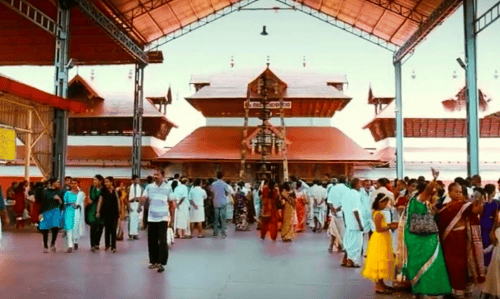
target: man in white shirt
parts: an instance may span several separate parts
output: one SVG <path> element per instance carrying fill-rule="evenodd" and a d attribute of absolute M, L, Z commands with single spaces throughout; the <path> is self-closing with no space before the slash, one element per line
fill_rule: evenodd
<path fill-rule="evenodd" d="M 193 188 L 190 191 L 188 197 L 191 207 L 190 217 L 191 225 L 191 231 L 194 235 L 194 228 L 196 227 L 198 230 L 198 238 L 203 238 L 203 229 L 202 225 L 205 220 L 204 201 L 207 197 L 207 193 L 201 186 L 201 180 L 196 178 L 193 184 Z"/>
<path fill-rule="evenodd" d="M 169 204 L 169 193 L 170 189 L 164 179 L 164 170 L 155 170 L 154 177 L 154 182 L 146 187 L 142 196 L 138 211 L 140 214 L 141 208 L 147 199 L 149 201 L 148 220 L 148 247 L 150 263 L 149 269 L 156 269 L 160 273 L 164 271 L 164 267 L 167 263 L 168 259 L 167 230 L 168 222 L 170 221 Z"/>
<path fill-rule="evenodd" d="M 345 227 L 342 211 L 342 199 L 345 194 L 350 190 L 346 185 L 347 177 L 341 174 L 338 179 L 338 184 L 331 187 L 327 195 L 327 204 L 329 205 L 333 220 L 330 224 L 335 226 L 329 229 L 331 240 L 331 244 L 330 248 L 332 248 L 335 241 L 340 251 L 342 245 Z"/>
<path fill-rule="evenodd" d="M 143 189 L 140 184 L 140 178 L 136 175 L 132 175 L 132 184 L 129 191 L 129 213 L 128 230 L 129 240 L 138 240 L 138 236 L 141 219 L 141 214 L 137 212 L 139 206 L 139 202 L 144 190 Z"/>
<path fill-rule="evenodd" d="M 326 189 L 321 186 L 321 181 L 318 180 L 314 180 L 313 185 L 309 190 L 309 195 L 313 203 L 314 215 L 314 225 L 313 232 L 317 232 L 321 233 L 325 223 L 326 204 L 325 201 L 327 196 Z"/>
<path fill-rule="evenodd" d="M 344 215 L 344 219 L 346 228 L 343 241 L 344 244 L 345 254 L 342 266 L 356 268 L 360 267 L 363 244 L 363 234 L 364 228 L 362 222 L 362 216 L 361 209 L 362 205 L 359 190 L 361 186 L 360 179 L 354 178 L 351 182 L 352 189 L 348 190 L 342 198 L 342 208 Z"/>
<path fill-rule="evenodd" d="M 191 238 L 186 233 L 189 229 L 189 212 L 190 204 L 188 199 L 188 195 L 189 191 L 187 185 L 188 180 L 184 175 L 181 179 L 180 184 L 175 188 L 174 195 L 177 204 L 176 217 L 176 228 L 181 239 Z"/>
<path fill-rule="evenodd" d="M 370 204 L 370 194 L 371 180 L 363 180 L 363 187 L 359 190 L 361 201 L 362 207 L 361 211 L 362 217 L 362 223 L 364 228 L 363 235 L 363 253 L 366 255 L 370 232 L 372 231 L 372 208 Z"/>

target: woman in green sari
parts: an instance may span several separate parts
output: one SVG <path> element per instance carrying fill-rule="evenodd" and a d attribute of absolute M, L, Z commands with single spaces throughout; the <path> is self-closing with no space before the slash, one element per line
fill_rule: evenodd
<path fill-rule="evenodd" d="M 406 214 L 408 218 L 404 231 L 404 242 L 406 246 L 407 254 L 407 259 L 402 270 L 407 279 L 412 283 L 412 294 L 435 296 L 439 296 L 452 293 L 443 254 L 438 234 L 433 234 L 423 235 L 411 233 L 409 229 L 410 225 L 410 220 L 413 214 L 423 215 L 426 214 L 429 208 L 427 204 L 432 199 L 438 184 L 434 181 L 428 185 L 422 184 L 418 186 L 419 193 L 410 200 L 408 205 Z"/>

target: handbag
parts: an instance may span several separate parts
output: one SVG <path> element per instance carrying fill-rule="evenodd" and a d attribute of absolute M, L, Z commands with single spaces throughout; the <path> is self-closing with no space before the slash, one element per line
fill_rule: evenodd
<path fill-rule="evenodd" d="M 173 229 L 170 227 L 168 227 L 167 230 L 167 245 L 169 245 L 169 246 L 175 243 L 174 241 L 175 237 L 174 236 Z"/>
<path fill-rule="evenodd" d="M 414 213 L 412 215 L 410 221 L 409 231 L 414 234 L 422 235 L 437 234 L 438 232 L 438 228 L 433 215 L 432 215 L 428 212 L 427 214 L 421 215 Z"/>

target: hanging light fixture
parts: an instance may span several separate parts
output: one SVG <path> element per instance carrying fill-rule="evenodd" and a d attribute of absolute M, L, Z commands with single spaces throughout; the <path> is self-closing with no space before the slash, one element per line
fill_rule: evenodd
<path fill-rule="evenodd" d="M 452 79 L 456 79 L 457 78 L 457 74 L 456 69 L 453 73 L 452 77 L 454 78 Z"/>
<path fill-rule="evenodd" d="M 498 79 L 499 78 L 498 71 L 499 70 L 495 70 L 494 77 L 496 79 Z"/>
<path fill-rule="evenodd" d="M 131 80 L 132 80 L 132 69 L 129 70 L 128 79 Z"/>
<path fill-rule="evenodd" d="M 269 35 L 268 34 L 266 30 L 266 26 L 263 26 L 263 32 L 262 30 L 261 35 L 265 36 Z"/>
<path fill-rule="evenodd" d="M 306 58 L 307 57 L 303 56 L 303 67 L 306 67 Z"/>
<path fill-rule="evenodd" d="M 270 56 L 267 56 L 267 62 L 266 63 L 269 68 L 270 65 Z"/>
<path fill-rule="evenodd" d="M 416 78 L 415 70 L 412 70 L 411 78 L 414 79 Z"/>
<path fill-rule="evenodd" d="M 234 67 L 234 59 L 232 55 L 231 57 L 231 61 L 230 62 L 231 68 Z"/>
<path fill-rule="evenodd" d="M 91 81 L 94 81 L 95 77 L 94 69 L 91 69 L 91 76 L 90 77 Z"/>

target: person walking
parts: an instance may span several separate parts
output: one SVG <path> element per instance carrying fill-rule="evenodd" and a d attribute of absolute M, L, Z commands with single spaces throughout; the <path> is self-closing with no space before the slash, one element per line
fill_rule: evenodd
<path fill-rule="evenodd" d="M 132 178 L 133 183 L 130 187 L 129 195 L 128 208 L 129 212 L 128 231 L 129 240 L 138 240 L 138 237 L 141 219 L 141 215 L 138 211 L 140 198 L 142 197 L 144 190 L 140 184 L 140 179 L 137 175 L 133 175 Z"/>
<path fill-rule="evenodd" d="M 375 229 L 369 241 L 368 247 L 367 256 L 362 274 L 365 278 L 369 279 L 375 282 L 375 292 L 383 294 L 391 294 L 392 290 L 384 284 L 384 279 L 394 281 L 395 265 L 395 260 L 392 251 L 392 243 L 390 230 L 398 227 L 397 223 L 386 223 L 385 216 L 381 211 L 385 209 L 389 201 L 389 197 L 387 195 L 379 193 L 375 199 L 372 207 L 373 211 L 372 218 L 375 224 Z"/>
<path fill-rule="evenodd" d="M 277 204 L 281 205 L 280 198 L 280 194 L 279 190 L 276 186 L 276 182 L 272 179 L 268 184 L 263 187 L 262 194 L 262 209 L 261 220 L 262 226 L 260 236 L 263 241 L 267 233 L 269 231 L 271 240 L 275 241 L 277 237 L 278 233 L 278 211 Z"/>
<path fill-rule="evenodd" d="M 78 181 L 75 179 L 71 179 L 70 187 L 69 191 L 65 192 L 64 197 L 64 211 L 63 216 L 64 222 L 64 226 L 67 251 L 68 253 L 72 252 L 74 247 L 76 249 L 77 243 L 74 243 L 76 235 L 79 234 L 79 217 L 83 202 L 83 197 L 78 187 Z"/>
<path fill-rule="evenodd" d="M 149 202 L 148 217 L 148 248 L 150 265 L 148 269 L 156 269 L 159 274 L 164 271 L 168 261 L 169 251 L 168 253 L 167 232 L 168 223 L 171 219 L 169 209 L 170 191 L 171 189 L 168 184 L 164 180 L 165 170 L 155 170 L 154 175 L 154 183 L 148 185 L 145 189 L 141 199 L 138 211 L 140 214 L 141 208 L 146 202 Z M 172 203 L 175 207 L 175 202 Z"/>
<path fill-rule="evenodd" d="M 281 229 L 281 236 L 283 242 L 292 242 L 295 237 L 295 232 L 293 228 L 293 219 L 295 211 L 296 203 L 295 195 L 289 183 L 285 182 L 282 186 L 281 196 L 282 200 L 283 210 L 283 221 Z"/>
<path fill-rule="evenodd" d="M 62 204 L 64 195 L 62 194 L 65 192 L 60 190 L 60 184 L 58 179 L 54 177 L 49 180 L 49 188 L 45 190 L 42 205 L 40 210 L 41 214 L 40 218 L 41 218 L 39 227 L 43 235 L 44 253 L 49 253 L 48 244 L 48 240 L 49 230 L 52 231 L 51 250 L 54 252 L 56 252 L 55 244 L 61 223 L 62 215 L 60 208 L 61 203 Z"/>
<path fill-rule="evenodd" d="M 307 201 L 305 191 L 302 187 L 302 182 L 298 181 L 295 184 L 296 206 L 296 215 L 297 219 L 296 232 L 299 233 L 304 232 L 306 228 L 306 217 L 307 219 L 306 211 Z"/>
<path fill-rule="evenodd" d="M 104 186 L 101 190 L 100 196 L 97 209 L 96 218 L 103 219 L 105 230 L 105 249 L 106 251 L 110 249 L 113 253 L 117 253 L 116 245 L 117 229 L 118 221 L 120 214 L 121 201 L 115 189 L 113 177 L 106 177 L 104 180 Z"/>
<path fill-rule="evenodd" d="M 187 186 L 187 182 L 188 182 L 187 178 L 183 176 L 181 179 L 180 184 L 176 187 L 173 195 L 176 201 L 177 208 L 175 215 L 176 219 L 175 223 L 175 227 L 178 231 L 179 237 L 182 239 L 186 239 L 190 238 L 189 229 L 189 211 L 190 205 L 188 197 L 189 191 Z"/>
<path fill-rule="evenodd" d="M 223 173 L 218 171 L 217 176 L 217 181 L 213 182 L 210 188 L 213 194 L 214 215 L 213 234 L 214 237 L 218 237 L 220 231 L 221 236 L 224 238 L 227 236 L 225 231 L 226 229 L 226 209 L 228 202 L 228 197 L 230 194 L 230 188 L 228 184 L 223 181 Z"/>
<path fill-rule="evenodd" d="M 93 180 L 93 185 L 90 187 L 89 194 L 90 203 L 87 205 L 85 215 L 86 213 L 86 222 L 90 227 L 90 249 L 93 253 L 94 251 L 99 250 L 99 246 L 103 231 L 104 225 L 103 220 L 96 217 L 97 209 L 98 204 L 102 189 L 104 185 L 104 179 L 101 175 L 97 174 Z"/>

